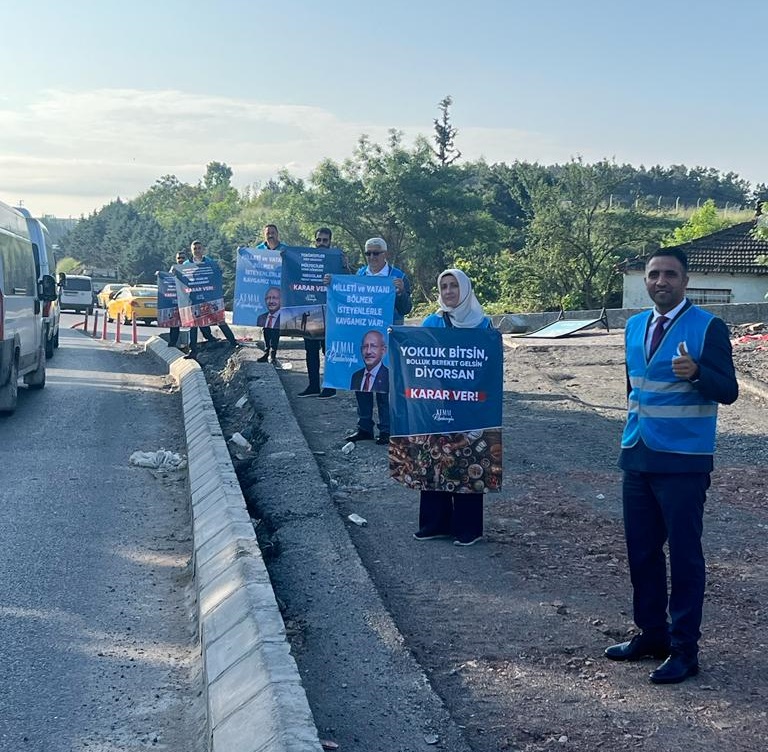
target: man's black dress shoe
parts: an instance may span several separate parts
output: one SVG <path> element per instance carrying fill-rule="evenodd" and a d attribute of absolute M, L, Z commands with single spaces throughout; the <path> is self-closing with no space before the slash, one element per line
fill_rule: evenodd
<path fill-rule="evenodd" d="M 388 445 L 390 438 L 390 434 L 385 432 L 381 432 L 376 440 L 376 445 Z"/>
<path fill-rule="evenodd" d="M 257 358 L 257 362 L 261 363 L 265 363 L 268 362 L 269 357 L 269 353 L 265 352 L 261 357 Z"/>
<path fill-rule="evenodd" d="M 374 438 L 373 434 L 369 432 L 358 429 L 356 432 L 345 437 L 345 441 L 354 442 L 366 440 L 373 440 Z"/>
<path fill-rule="evenodd" d="M 699 671 L 699 666 L 697 658 L 686 656 L 678 652 L 673 652 L 657 669 L 650 674 L 650 681 L 655 684 L 673 684 L 682 682 L 689 677 L 697 675 Z"/>
<path fill-rule="evenodd" d="M 661 642 L 644 634 L 634 636 L 630 641 L 610 646 L 604 652 L 605 656 L 611 660 L 624 661 L 636 661 L 651 657 L 659 659 L 668 657 L 670 653 L 670 648 L 668 642 Z"/>

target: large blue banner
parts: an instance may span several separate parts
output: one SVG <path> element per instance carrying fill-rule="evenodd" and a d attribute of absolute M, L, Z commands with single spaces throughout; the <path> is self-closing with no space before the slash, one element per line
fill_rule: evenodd
<path fill-rule="evenodd" d="M 343 264 L 342 251 L 336 248 L 319 250 L 314 248 L 290 247 L 282 250 L 282 306 L 279 325 L 281 333 L 308 338 L 323 338 L 325 334 L 325 308 L 327 288 L 323 281 L 326 274 L 334 275 L 343 273 Z"/>
<path fill-rule="evenodd" d="M 392 382 L 390 392 L 391 428 L 392 436 L 389 446 L 390 473 L 394 479 L 411 488 L 454 492 L 483 492 L 500 490 L 502 474 L 502 446 L 503 350 L 500 333 L 492 329 L 422 328 L 400 326 L 390 329 L 389 346 Z"/>
<path fill-rule="evenodd" d="M 392 277 L 345 275 L 334 275 L 328 288 L 327 303 L 326 362 L 323 387 L 361 391 L 374 391 L 387 392 L 389 388 L 389 359 L 387 355 L 387 329 L 393 322 L 396 291 Z"/>
<path fill-rule="evenodd" d="M 209 261 L 199 263 L 176 265 L 172 268 L 176 280 L 179 311 L 182 326 L 208 326 L 225 321 L 225 313 L 221 272 L 217 264 Z"/>
<path fill-rule="evenodd" d="M 157 325 L 163 327 L 180 327 L 181 323 L 179 312 L 176 279 L 172 273 L 166 272 L 157 272 L 158 291 L 157 310 Z"/>
<path fill-rule="evenodd" d="M 280 252 L 276 250 L 241 247 L 237 251 L 233 313 L 233 323 L 245 326 L 264 326 L 270 313 L 276 316 L 281 306 L 281 273 L 282 261 Z"/>

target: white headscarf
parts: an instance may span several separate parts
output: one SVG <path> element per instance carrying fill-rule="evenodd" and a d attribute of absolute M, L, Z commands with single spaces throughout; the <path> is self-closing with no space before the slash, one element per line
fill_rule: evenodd
<path fill-rule="evenodd" d="M 472 289 L 472 283 L 465 273 L 457 269 L 447 269 L 438 276 L 437 284 L 439 292 L 442 279 L 448 275 L 455 277 L 458 283 L 460 293 L 458 306 L 452 307 L 445 305 L 441 296 L 439 300 L 439 305 L 444 317 L 448 316 L 452 325 L 458 328 L 477 328 L 485 318 L 485 314 Z"/>

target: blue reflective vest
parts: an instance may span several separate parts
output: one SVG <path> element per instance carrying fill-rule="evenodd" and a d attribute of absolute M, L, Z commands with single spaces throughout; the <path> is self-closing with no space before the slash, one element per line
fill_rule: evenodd
<path fill-rule="evenodd" d="M 628 319 L 625 334 L 627 369 L 630 388 L 627 420 L 622 439 L 622 448 L 632 447 L 641 439 L 646 446 L 655 451 L 697 455 L 714 454 L 718 403 L 704 398 L 692 384 L 675 376 L 670 362 L 678 355 L 679 344 L 683 342 L 694 361 L 700 362 L 706 332 L 715 316 L 693 305 L 676 317 L 668 326 L 661 343 L 649 361 L 646 355 L 645 341 L 652 310 L 636 315 Z"/>

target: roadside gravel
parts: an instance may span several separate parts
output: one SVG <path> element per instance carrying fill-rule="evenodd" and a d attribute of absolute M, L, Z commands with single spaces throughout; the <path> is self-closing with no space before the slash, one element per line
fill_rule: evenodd
<path fill-rule="evenodd" d="M 303 346 L 289 340 L 281 354 L 292 369 L 277 372 L 317 467 L 292 467 L 294 484 L 317 483 L 318 505 L 328 493 L 354 547 L 347 554 L 361 560 L 407 647 L 422 668 L 473 752 L 561 749 L 588 752 L 603 750 L 687 751 L 756 750 L 768 748 L 766 617 L 768 594 L 768 481 L 766 474 L 768 419 L 768 352 L 760 339 L 735 344 L 735 363 L 751 383 L 735 405 L 721 409 L 718 455 L 706 512 L 708 583 L 700 676 L 676 687 L 654 687 L 646 679 L 654 664 L 613 665 L 602 657 L 604 646 L 632 634 L 631 599 L 622 531 L 617 446 L 624 418 L 625 389 L 622 333 L 589 332 L 563 341 L 508 340 L 505 363 L 504 484 L 502 492 L 486 497 L 486 541 L 461 551 L 447 541 L 415 542 L 410 535 L 416 527 L 417 496 L 387 478 L 386 448 L 360 442 L 349 456 L 340 452 L 345 432 L 356 424 L 352 393 L 325 401 L 295 397 L 306 386 Z M 315 570 L 301 571 L 301 558 L 275 546 L 270 568 L 320 733 L 343 742 L 341 749 L 380 752 L 382 739 L 369 736 L 347 700 L 373 678 L 364 669 L 343 689 L 333 684 L 335 666 L 328 664 L 329 683 L 301 667 L 313 665 L 305 637 L 324 627 L 313 621 L 317 612 L 284 587 L 295 577 L 303 577 L 310 597 L 320 602 L 327 596 Z M 241 391 L 223 365 L 226 357 L 212 352 L 201 357 L 225 421 Z M 393 743 L 391 749 L 458 749 L 438 724 L 410 735 L 411 745 Z M 264 514 L 263 500 L 251 498 L 254 516 L 260 518 L 268 548 L 287 521 Z M 348 634 L 326 656 L 365 667 L 365 655 L 355 654 L 354 635 Z M 269 392 L 249 390 L 257 400 L 251 438 L 258 444 L 261 416 L 271 409 Z M 363 528 L 345 522 L 351 512 L 368 520 Z M 290 579 L 277 563 L 289 559 L 296 571 Z M 375 676 L 375 691 L 386 696 L 386 682 Z M 345 567 L 344 557 L 335 549 L 334 566 Z"/>

